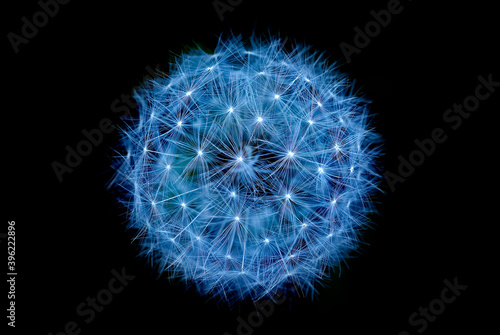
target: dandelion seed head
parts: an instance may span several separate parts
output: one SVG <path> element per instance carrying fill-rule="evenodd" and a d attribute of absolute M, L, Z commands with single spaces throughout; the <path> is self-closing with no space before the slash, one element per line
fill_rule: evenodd
<path fill-rule="evenodd" d="M 312 295 L 321 281 L 328 278 L 328 268 L 333 269 L 358 248 L 360 234 L 372 209 L 371 200 L 380 181 L 377 159 L 380 154 L 380 138 L 373 129 L 367 100 L 354 94 L 350 80 L 308 47 L 294 45 L 284 49 L 285 41 L 275 38 L 264 40 L 253 37 L 247 42 L 238 36 L 220 40 L 213 54 L 198 50 L 178 56 L 167 77 L 158 77 L 147 81 L 133 94 L 138 106 L 138 115 L 122 132 L 122 156 L 117 161 L 113 185 L 122 191 L 120 195 L 129 215 L 129 226 L 137 231 L 144 253 L 161 272 L 194 285 L 200 293 L 233 303 L 247 298 L 257 301 L 279 290 L 290 294 L 297 292 Z"/>

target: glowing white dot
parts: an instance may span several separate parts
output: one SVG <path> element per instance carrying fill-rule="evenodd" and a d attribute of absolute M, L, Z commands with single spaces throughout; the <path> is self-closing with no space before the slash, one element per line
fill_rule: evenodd
<path fill-rule="evenodd" d="M 325 172 L 324 171 L 323 168 L 319 167 L 321 168 L 318 168 L 318 172 L 321 173 Z"/>
<path fill-rule="evenodd" d="M 285 198 L 286 197 L 288 199 L 292 198 L 291 197 L 291 195 L 290 194 L 286 194 Z"/>
<path fill-rule="evenodd" d="M 266 238 L 264 241 L 265 243 L 269 243 L 269 239 Z"/>
<path fill-rule="evenodd" d="M 171 168 L 170 164 L 169 166 L 168 164 L 166 167 L 167 170 L 170 170 Z"/>
<path fill-rule="evenodd" d="M 260 75 L 264 75 L 266 73 L 262 71 L 262 72 L 257 73 Z"/>
<path fill-rule="evenodd" d="M 198 236 L 195 237 L 197 238 L 195 239 L 200 240 L 200 237 Z"/>
<path fill-rule="evenodd" d="M 318 106 L 321 107 L 322 107 L 322 104 L 319 102 L 317 102 Z"/>
<path fill-rule="evenodd" d="M 243 160 L 243 158 L 241 156 L 236 159 L 240 162 L 244 161 Z"/>
<path fill-rule="evenodd" d="M 307 227 L 307 224 L 303 223 L 305 224 L 302 224 L 303 229 L 304 228 Z"/>
<path fill-rule="evenodd" d="M 233 192 L 231 192 L 231 196 L 234 197 L 236 196 L 236 194 L 233 190 Z"/>
<path fill-rule="evenodd" d="M 237 215 L 235 218 L 236 221 L 239 221 L 240 219 Z"/>
<path fill-rule="evenodd" d="M 330 234 L 327 235 L 328 238 L 332 237 L 334 235 L 330 233 Z"/>
<path fill-rule="evenodd" d="M 232 113 L 234 110 L 231 106 L 228 111 L 230 113 Z"/>
<path fill-rule="evenodd" d="M 313 120 L 308 120 L 308 122 L 311 126 L 314 122 Z"/>
<path fill-rule="evenodd" d="M 294 152 L 290 151 L 288 152 L 288 156 L 293 157 L 294 156 Z"/>
<path fill-rule="evenodd" d="M 350 172 L 352 173 L 354 169 L 354 168 L 352 165 L 350 168 Z"/>
<path fill-rule="evenodd" d="M 200 156 L 204 154 L 203 153 L 200 149 L 198 152 L 199 157 Z"/>
<path fill-rule="evenodd" d="M 332 200 L 331 204 L 334 205 L 336 204 L 337 200 L 338 199 L 333 199 L 335 200 Z"/>
<path fill-rule="evenodd" d="M 157 204 L 153 201 L 151 202 L 152 206 L 155 206 Z"/>
<path fill-rule="evenodd" d="M 337 151 L 341 150 L 339 149 L 341 148 L 337 145 L 339 144 L 335 144 L 334 149 Z"/>
<path fill-rule="evenodd" d="M 226 257 L 227 259 L 231 259 L 231 255 L 227 255 Z"/>
<path fill-rule="evenodd" d="M 277 94 L 275 94 L 274 97 L 276 99 L 278 99 L 280 96 Z"/>
<path fill-rule="evenodd" d="M 207 70 L 209 70 L 209 71 L 213 69 L 212 65 L 211 67 L 208 67 Z"/>
<path fill-rule="evenodd" d="M 263 120 L 263 118 L 262 117 L 258 117 L 257 120 L 258 122 L 262 122 Z"/>
<path fill-rule="evenodd" d="M 305 80 L 306 82 L 310 82 L 310 81 L 306 76 Z"/>
<path fill-rule="evenodd" d="M 182 121 L 178 121 L 177 125 L 180 126 L 182 126 Z"/>
<path fill-rule="evenodd" d="M 188 91 L 186 94 L 186 96 L 190 96 L 192 93 L 192 91 Z"/>
<path fill-rule="evenodd" d="M 294 258 L 295 256 L 296 255 L 292 254 L 291 253 L 290 258 Z"/>
<path fill-rule="evenodd" d="M 180 205 L 185 208 L 187 206 L 185 205 L 187 204 L 183 203 Z"/>

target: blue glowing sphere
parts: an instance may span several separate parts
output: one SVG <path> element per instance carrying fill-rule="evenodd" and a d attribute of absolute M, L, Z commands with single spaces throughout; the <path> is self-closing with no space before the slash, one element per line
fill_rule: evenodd
<path fill-rule="evenodd" d="M 329 272 L 359 246 L 360 231 L 368 225 L 366 217 L 372 210 L 370 197 L 375 193 L 380 178 L 376 164 L 380 151 L 380 140 L 369 124 L 368 102 L 354 93 L 351 82 L 309 48 L 296 45 L 288 47 L 278 38 L 263 40 L 254 37 L 245 42 L 239 36 L 220 40 L 213 55 L 197 49 L 178 57 L 169 74 L 147 81 L 135 93 L 139 114 L 122 132 L 123 155 L 119 159 L 114 184 L 122 189 L 130 226 L 136 230 L 145 255 L 151 258 L 161 272 L 195 285 L 199 292 L 233 302 L 248 298 L 255 300 L 272 295 L 279 290 L 312 293 Z"/>

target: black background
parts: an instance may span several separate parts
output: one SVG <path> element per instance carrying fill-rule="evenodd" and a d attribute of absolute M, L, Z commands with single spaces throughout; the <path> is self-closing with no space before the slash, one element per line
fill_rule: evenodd
<path fill-rule="evenodd" d="M 455 131 L 442 121 L 444 111 L 474 92 L 479 74 L 500 81 L 500 71 L 493 66 L 498 60 L 498 15 L 493 3 L 482 2 L 437 4 L 430 1 L 401 1 L 404 10 L 346 65 L 339 45 L 342 41 L 353 44 L 355 25 L 361 28 L 372 19 L 369 11 L 385 9 L 388 1 L 276 1 L 270 2 L 245 0 L 220 21 L 211 1 L 196 2 L 112 1 L 70 1 L 16 55 L 5 36 L 3 106 L 4 150 L 4 220 L 15 220 L 17 232 L 17 331 L 44 334 L 60 332 L 70 320 L 78 323 L 82 334 L 171 334 L 237 334 L 237 316 L 246 319 L 252 308 L 248 303 L 231 310 L 158 275 L 137 255 L 138 247 L 132 242 L 133 232 L 126 231 L 124 214 L 105 186 L 111 176 L 110 161 L 119 133 L 113 132 L 60 183 L 50 165 L 55 161 L 64 162 L 66 145 L 74 146 L 83 139 L 82 130 L 96 128 L 103 117 L 123 124 L 109 105 L 122 94 L 127 94 L 147 76 L 146 66 L 167 70 L 171 55 L 196 42 L 213 49 L 221 32 L 276 34 L 308 44 L 343 64 L 341 70 L 348 73 L 371 101 L 377 128 L 385 140 L 384 170 L 397 171 L 398 155 L 408 156 L 415 147 L 413 140 L 428 138 L 435 127 L 443 127 L 449 138 L 393 193 L 384 185 L 386 193 L 378 198 L 379 215 L 373 217 L 375 229 L 364 234 L 367 244 L 360 257 L 348 261 L 340 279 L 336 273 L 314 299 L 289 297 L 253 334 L 349 334 L 417 332 L 408 322 L 408 316 L 440 295 L 445 279 L 469 286 L 426 330 L 426 334 L 463 333 L 466 328 L 482 334 L 495 312 L 486 305 L 496 290 L 493 273 L 497 263 L 491 259 L 498 219 L 489 214 L 496 211 L 496 128 L 493 118 L 498 111 L 499 91 L 490 97 Z M 135 277 L 89 325 L 76 312 L 77 306 L 109 285 L 112 269 L 123 269 Z M 10 31 L 20 34 L 22 16 L 30 17 L 40 9 L 35 0 L 3 5 L 4 36 Z"/>

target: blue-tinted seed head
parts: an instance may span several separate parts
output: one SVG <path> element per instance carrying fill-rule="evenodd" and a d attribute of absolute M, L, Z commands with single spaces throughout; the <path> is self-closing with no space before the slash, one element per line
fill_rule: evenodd
<path fill-rule="evenodd" d="M 314 293 L 316 283 L 327 275 L 327 270 L 336 265 L 358 247 L 360 230 L 366 225 L 366 216 L 371 210 L 370 197 L 376 189 L 379 178 L 375 164 L 379 153 L 379 137 L 369 128 L 367 102 L 354 94 L 349 80 L 307 48 L 296 46 L 287 52 L 279 39 L 261 40 L 253 38 L 246 44 L 240 38 L 220 39 L 214 55 L 199 50 L 180 56 L 168 75 L 147 81 L 135 94 L 139 115 L 123 132 L 124 151 L 114 182 L 122 188 L 131 226 L 137 230 L 145 254 L 153 258 L 161 271 L 193 283 L 202 294 L 210 294 L 233 302 L 249 297 L 256 300 L 280 290 L 294 289 Z"/>

